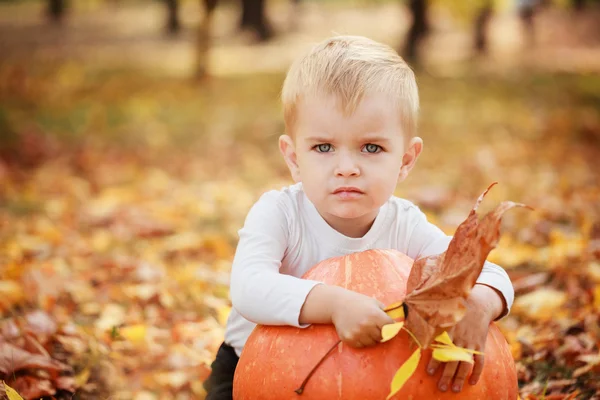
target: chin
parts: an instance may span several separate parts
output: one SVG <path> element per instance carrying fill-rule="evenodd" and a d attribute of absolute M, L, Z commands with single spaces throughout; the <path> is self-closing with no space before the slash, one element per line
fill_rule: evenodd
<path fill-rule="evenodd" d="M 360 207 L 332 207 L 330 214 L 338 218 L 347 219 L 353 219 L 362 217 L 369 213 L 369 210 L 365 210 L 364 208 Z"/>

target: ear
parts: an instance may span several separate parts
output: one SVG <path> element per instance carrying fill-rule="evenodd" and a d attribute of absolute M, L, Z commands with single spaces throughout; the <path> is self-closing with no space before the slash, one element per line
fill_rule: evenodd
<path fill-rule="evenodd" d="M 301 182 L 295 147 L 292 138 L 288 135 L 281 135 L 279 138 L 279 148 L 282 155 L 290 171 L 292 177 L 295 182 Z"/>
<path fill-rule="evenodd" d="M 398 182 L 405 180 L 409 173 L 415 165 L 416 162 L 423 149 L 423 140 L 419 137 L 415 137 L 410 140 L 407 151 L 403 154 L 402 164 L 398 178 Z"/>

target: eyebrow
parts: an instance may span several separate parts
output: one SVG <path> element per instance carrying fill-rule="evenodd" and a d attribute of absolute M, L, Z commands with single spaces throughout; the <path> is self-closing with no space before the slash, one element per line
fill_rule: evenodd
<path fill-rule="evenodd" d="M 375 142 L 385 143 L 390 142 L 390 139 L 385 137 L 379 136 L 370 136 L 368 135 L 363 138 L 364 141 Z"/>
<path fill-rule="evenodd" d="M 390 142 L 390 139 L 385 137 L 379 136 L 370 136 L 366 135 L 368 136 L 362 138 L 361 140 L 367 142 L 373 142 L 386 143 Z M 306 141 L 313 142 L 322 142 L 327 143 L 332 141 L 332 138 L 323 137 L 319 136 L 312 136 L 305 138 Z"/>
<path fill-rule="evenodd" d="M 306 141 L 315 142 L 327 142 L 331 141 L 331 138 L 329 138 L 318 136 L 312 136 L 304 138 Z"/>

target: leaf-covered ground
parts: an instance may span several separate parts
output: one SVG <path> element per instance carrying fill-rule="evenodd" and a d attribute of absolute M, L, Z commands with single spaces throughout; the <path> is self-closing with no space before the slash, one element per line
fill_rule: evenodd
<path fill-rule="evenodd" d="M 277 98 L 284 74 L 278 73 L 219 77 L 200 82 L 130 69 L 113 69 L 75 60 L 23 63 L 22 59 L 0 62 L 0 375 L 22 393 L 34 398 L 59 387 L 57 398 L 72 398 L 68 390 L 77 389 L 75 398 L 174 399 L 203 398 L 201 382 L 223 336 L 224 322 L 229 309 L 228 275 L 239 229 L 249 207 L 264 190 L 291 183 L 275 142 L 283 127 Z M 511 314 L 500 322 L 517 362 L 522 399 L 591 399 L 600 389 L 600 173 L 600 78 L 597 73 L 560 73 L 516 69 L 508 73 L 486 72 L 474 65 L 461 66 L 450 74 L 418 73 L 422 99 L 421 133 L 426 148 L 413 173 L 396 192 L 420 205 L 433 221 L 450 233 L 465 219 L 475 199 L 491 182 L 499 181 L 480 208 L 483 213 L 505 199 L 525 203 L 536 211 L 516 210 L 504 216 L 502 241 L 488 258 L 508 269 L 518 294 Z"/>

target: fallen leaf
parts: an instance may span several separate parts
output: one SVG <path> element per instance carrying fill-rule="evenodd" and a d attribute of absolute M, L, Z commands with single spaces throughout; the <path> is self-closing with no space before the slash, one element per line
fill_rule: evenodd
<path fill-rule="evenodd" d="M 157 284 L 149 283 L 139 284 L 125 286 L 123 290 L 128 297 L 132 299 L 138 299 L 144 301 L 148 301 L 159 293 L 160 288 Z"/>
<path fill-rule="evenodd" d="M 402 328 L 404 324 L 404 322 L 396 322 L 396 323 L 384 325 L 382 328 L 381 335 L 382 333 L 382 338 L 381 343 L 386 342 L 390 340 L 396 336 L 400 331 Z"/>
<path fill-rule="evenodd" d="M 533 289 L 541 287 L 548 280 L 549 274 L 546 272 L 537 273 L 525 276 L 513 282 L 514 291 L 517 294 Z"/>
<path fill-rule="evenodd" d="M 147 391 L 141 391 L 143 392 L 136 393 L 135 398 L 134 396 L 133 400 L 154 400 L 158 399 L 158 396 L 155 394 L 151 392 Z"/>
<path fill-rule="evenodd" d="M 133 343 L 134 344 L 140 344 L 144 343 L 147 335 L 147 329 L 146 325 L 142 324 L 133 325 L 120 328 L 119 331 L 120 336 Z"/>
<path fill-rule="evenodd" d="M 27 324 L 27 329 L 34 333 L 38 335 L 42 334 L 45 335 L 54 335 L 57 331 L 58 328 L 56 323 L 47 313 L 42 310 L 37 310 L 27 314 L 25 317 Z"/>
<path fill-rule="evenodd" d="M 76 391 L 77 387 L 77 382 L 75 378 L 76 377 L 68 376 L 60 376 L 53 380 L 54 386 L 55 388 L 60 390 L 64 390 L 72 392 L 72 393 Z"/>
<path fill-rule="evenodd" d="M 464 349 L 457 347 L 454 348 L 450 347 L 438 347 L 434 345 L 431 345 L 432 350 L 433 348 L 432 357 L 441 362 L 462 361 L 466 362 L 473 363 L 473 357 L 471 353 L 464 351 Z"/>
<path fill-rule="evenodd" d="M 25 297 L 24 292 L 22 288 L 18 282 L 10 280 L 0 280 L 0 312 L 5 312 L 9 310 L 14 306 L 24 301 Z"/>
<path fill-rule="evenodd" d="M 558 310 L 564 305 L 567 300 L 567 294 L 558 290 L 547 288 L 542 288 L 521 296 L 517 297 L 514 302 L 511 312 L 517 315 L 523 315 L 536 320 L 544 320 L 544 321 L 552 319 Z"/>
<path fill-rule="evenodd" d="M 0 372 L 5 375 L 10 375 L 20 370 L 30 368 L 35 369 L 37 368 L 45 370 L 52 375 L 57 375 L 61 371 L 71 371 L 71 367 L 53 359 L 37 354 L 30 353 L 11 344 L 0 342 Z"/>
<path fill-rule="evenodd" d="M 157 383 L 158 383 L 162 386 L 169 387 L 175 390 L 178 390 L 185 385 L 190 382 L 190 378 L 186 372 L 182 371 L 173 371 L 169 372 L 161 372 L 154 375 Z"/>
<path fill-rule="evenodd" d="M 435 341 L 451 346 L 455 346 L 454 345 L 447 331 L 444 331 L 444 332 L 435 338 Z"/>
<path fill-rule="evenodd" d="M 446 252 L 416 260 L 411 270 L 407 285 L 407 294 L 404 300 L 409 310 L 405 326 L 416 336 L 422 348 L 427 348 L 435 336 L 455 325 L 464 316 L 466 309 L 465 302 L 481 271 L 488 254 L 497 244 L 500 234 L 499 229 L 502 215 L 511 208 L 524 205 L 508 201 L 503 202 L 479 221 L 476 211 L 483 198 L 495 183 L 487 188 L 479 197 L 474 207 L 465 221 L 459 225 L 450 243 Z"/>
<path fill-rule="evenodd" d="M 471 363 L 473 362 L 473 358 L 472 354 L 484 354 L 480 352 L 456 346 L 452 341 L 446 330 L 434 339 L 441 344 L 432 344 L 431 347 L 433 349 L 432 356 L 435 359 L 442 362 L 459 361 L 463 361 Z"/>
<path fill-rule="evenodd" d="M 74 377 L 75 381 L 75 385 L 78 387 L 82 387 L 83 386 L 88 382 L 91 372 L 89 368 L 84 368 L 81 372 Z"/>
<path fill-rule="evenodd" d="M 120 326 L 125 320 L 125 309 L 121 306 L 112 303 L 105 306 L 100 317 L 95 324 L 97 329 L 101 331 L 105 331 L 111 329 L 116 326 Z"/>
<path fill-rule="evenodd" d="M 217 309 L 217 318 L 219 323 L 223 326 L 225 326 L 231 311 L 231 307 L 224 305 L 226 306 L 222 306 Z"/>
<path fill-rule="evenodd" d="M 4 388 L 7 396 L 9 400 L 23 400 L 19 393 L 7 384 L 4 381 Z"/>
<path fill-rule="evenodd" d="M 405 318 L 404 308 L 401 306 L 403 306 L 403 302 L 397 302 L 387 306 L 384 310 L 392 319 L 396 320 Z"/>
<path fill-rule="evenodd" d="M 398 370 L 394 376 L 391 385 L 390 392 L 385 400 L 388 400 L 401 390 L 401 389 L 409 378 L 413 375 L 420 361 L 421 355 L 421 348 L 417 348 L 409 358 L 404 363 Z"/>
<path fill-rule="evenodd" d="M 18 376 L 12 383 L 12 385 L 17 392 L 25 399 L 40 399 L 41 397 L 54 395 L 57 392 L 52 383 L 49 379 L 42 379 L 31 376 Z"/>
<path fill-rule="evenodd" d="M 596 286 L 593 293 L 594 295 L 594 300 L 593 304 L 595 309 L 598 311 L 600 311 L 600 286 Z"/>

